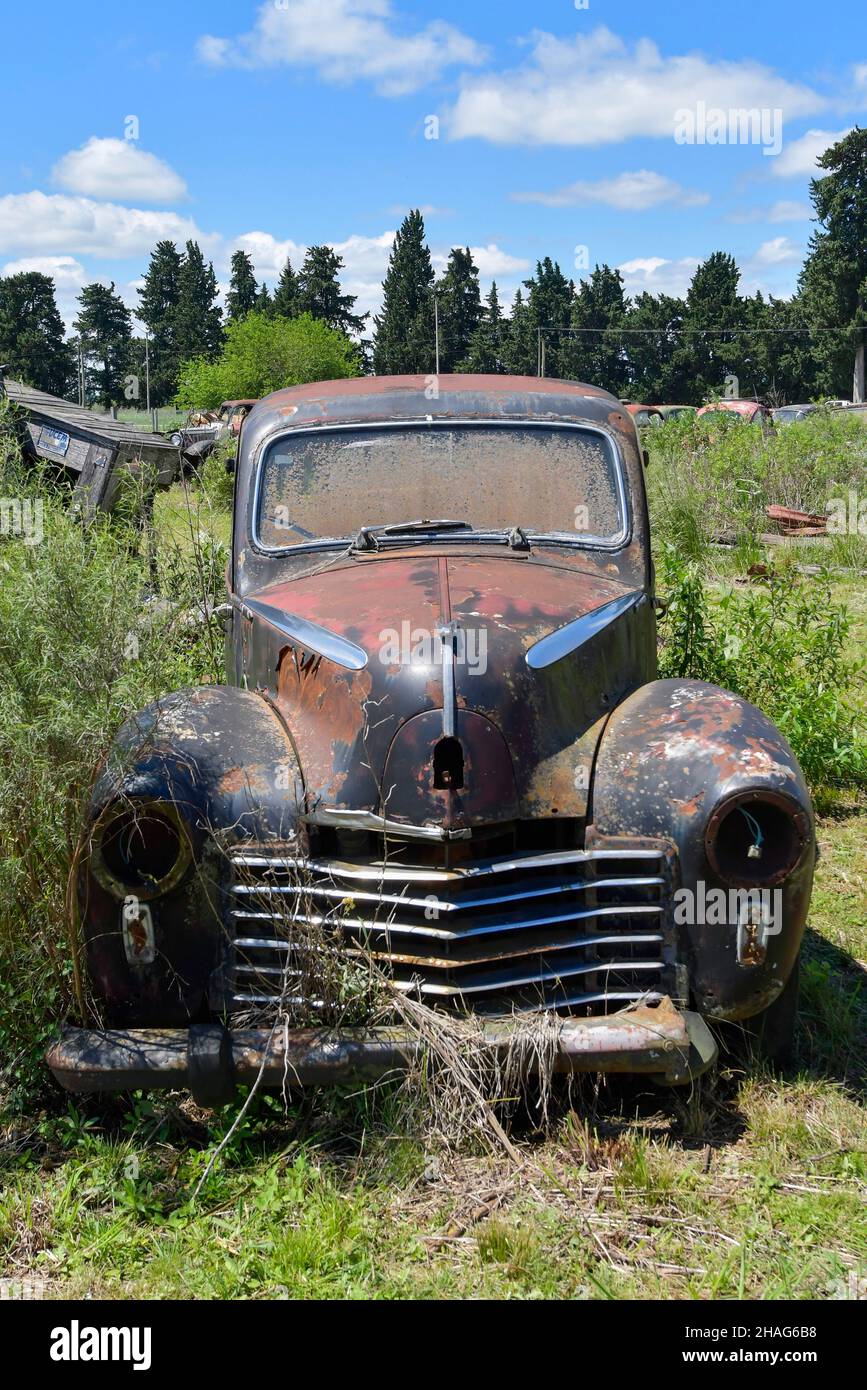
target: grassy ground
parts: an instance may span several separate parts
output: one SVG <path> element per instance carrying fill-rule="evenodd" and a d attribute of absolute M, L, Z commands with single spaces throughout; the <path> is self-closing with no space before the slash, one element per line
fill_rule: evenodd
<path fill-rule="evenodd" d="M 179 411 L 170 405 L 157 408 L 157 431 L 163 434 L 178 428 L 185 423 L 187 416 L 187 411 Z M 131 408 L 119 408 L 117 417 L 143 430 L 151 431 L 152 427 L 151 413 L 145 409 Z"/>
<path fill-rule="evenodd" d="M 562 1102 L 553 1128 L 541 1139 L 527 1125 L 514 1136 L 518 1160 L 499 1151 L 448 1148 L 405 1132 L 389 1093 L 309 1097 L 285 1113 L 275 1100 L 258 1097 L 200 1189 L 198 1184 L 235 1114 L 206 1115 L 178 1096 L 95 1101 L 16 1118 L 0 1133 L 0 1277 L 29 1281 L 46 1296 L 178 1298 L 289 1297 L 847 1298 L 867 1295 L 867 991 L 867 839 L 863 798 L 842 793 L 819 822 L 821 858 L 806 942 L 797 1067 L 782 1079 L 753 1067 L 728 1066 L 686 1091 L 660 1091 L 638 1081 L 586 1082 Z M 190 519 L 181 488 L 159 498 L 156 524 L 180 545 L 201 526 L 226 544 L 229 518 L 204 500 Z M 863 582 L 846 575 L 836 587 L 857 613 L 856 641 L 867 641 L 867 605 Z"/>
<path fill-rule="evenodd" d="M 452 1153 L 396 1133 L 388 1097 L 312 1098 L 285 1116 L 274 1101 L 257 1102 L 196 1199 L 194 1189 L 229 1118 L 212 1119 L 176 1098 L 95 1104 L 23 1123 L 5 1136 L 0 1204 L 0 1257 L 5 1278 L 38 1280 L 45 1295 L 168 1297 L 513 1297 L 844 1298 L 867 1294 L 867 1148 L 865 1144 L 867 895 L 867 843 L 862 816 L 853 810 L 821 824 L 822 857 L 807 943 L 797 1071 L 780 1080 L 758 1070 L 727 1070 L 685 1092 L 658 1091 L 636 1082 L 583 1086 L 546 1140 L 518 1136 L 519 1165 L 503 1154 Z"/>

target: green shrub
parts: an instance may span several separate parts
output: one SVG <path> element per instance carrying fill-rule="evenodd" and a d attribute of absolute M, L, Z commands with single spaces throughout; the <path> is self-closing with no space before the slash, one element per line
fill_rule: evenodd
<path fill-rule="evenodd" d="M 182 366 L 176 402 L 180 408 L 214 408 L 227 399 L 259 398 L 279 388 L 315 381 L 358 376 L 358 349 L 346 335 L 306 314 L 292 320 L 253 312 L 227 326 L 224 349 L 214 362 L 201 357 L 190 360 Z"/>
<path fill-rule="evenodd" d="M 763 709 L 789 740 L 813 789 L 867 784 L 867 739 L 852 698 L 856 683 L 863 679 L 863 663 L 856 649 L 847 610 L 834 601 L 828 572 L 808 579 L 789 566 L 739 590 L 730 587 L 713 603 L 697 563 L 684 559 L 676 546 L 668 542 L 662 549 L 660 572 L 667 611 L 661 625 L 660 675 L 697 677 L 730 689 Z"/>
<path fill-rule="evenodd" d="M 207 457 L 198 471 L 198 477 L 204 494 L 213 507 L 228 511 L 232 510 L 234 495 L 234 472 L 227 471 L 227 462 L 236 456 L 238 444 L 237 438 L 232 437 L 221 441 Z"/>

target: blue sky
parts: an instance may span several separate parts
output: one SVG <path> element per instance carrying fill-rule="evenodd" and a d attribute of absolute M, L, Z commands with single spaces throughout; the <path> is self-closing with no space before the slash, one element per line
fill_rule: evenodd
<path fill-rule="evenodd" d="M 867 120 L 867 35 L 862 1 L 729 0 L 723 5 L 639 0 L 541 0 L 533 7 L 508 1 L 472 6 L 448 0 L 276 0 L 260 5 L 239 0 L 152 0 L 146 5 L 46 3 L 8 8 L 4 18 L 3 144 L 0 150 L 0 273 L 34 267 L 55 275 L 62 311 L 70 318 L 82 282 L 113 279 L 131 306 L 150 248 L 159 237 L 198 238 L 224 282 L 232 250 L 249 249 L 260 277 L 272 284 L 287 253 L 298 263 L 311 242 L 333 243 L 346 260 L 345 284 L 364 309 L 375 307 L 394 229 L 410 205 L 425 208 L 428 238 L 439 265 L 455 244 L 473 246 L 486 288 L 494 275 L 508 299 L 539 257 L 550 253 L 574 277 L 598 261 L 621 267 L 628 288 L 683 292 L 696 262 L 718 248 L 736 254 L 746 288 L 791 294 L 810 232 L 808 184 L 816 153 L 840 133 Z M 698 112 L 702 102 L 707 114 L 737 108 L 765 110 L 768 121 L 762 143 L 724 143 L 684 143 L 674 139 L 678 112 Z M 781 140 L 775 140 L 775 111 L 782 112 Z"/>

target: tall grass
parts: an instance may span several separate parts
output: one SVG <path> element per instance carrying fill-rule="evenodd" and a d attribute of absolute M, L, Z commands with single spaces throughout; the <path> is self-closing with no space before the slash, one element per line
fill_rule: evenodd
<path fill-rule="evenodd" d="M 214 588 L 222 564 L 207 542 L 196 541 L 188 554 L 180 555 L 178 544 L 159 543 L 155 562 L 162 594 L 156 601 L 152 592 L 153 573 L 140 531 L 122 519 L 101 518 L 86 528 L 73 518 L 49 480 L 24 469 L 10 433 L 0 431 L 0 494 L 6 498 L 40 498 L 44 533 L 37 545 L 7 534 L 0 539 L 0 1086 L 9 1102 L 30 1093 L 42 1075 L 41 1048 L 54 1022 L 69 1006 L 73 954 L 65 930 L 67 881 L 83 810 L 97 769 L 122 719 L 166 690 L 219 678 L 219 647 L 213 623 L 202 617 L 206 588 Z"/>
<path fill-rule="evenodd" d="M 851 619 L 844 605 L 835 600 L 830 573 L 805 578 L 791 563 L 772 570 L 742 588 L 729 587 L 712 597 L 700 566 L 669 540 L 660 551 L 660 579 L 666 610 L 661 626 L 660 675 L 701 678 L 736 692 L 761 708 L 774 721 L 792 745 L 812 789 L 825 797 L 831 788 L 867 786 L 867 735 L 857 696 L 864 686 L 864 659 L 855 641 Z"/>
<path fill-rule="evenodd" d="M 772 528 L 765 515 L 766 505 L 782 505 L 811 513 L 826 514 L 833 499 L 846 497 L 850 489 L 859 490 L 863 500 L 867 475 L 867 427 L 844 411 L 819 411 L 798 423 L 766 432 L 721 412 L 699 419 L 688 417 L 672 419 L 650 433 L 646 441 L 652 455 L 647 480 L 656 539 L 674 541 L 687 558 L 703 559 L 711 542 L 720 535 L 749 546 Z M 837 538 L 851 565 L 867 569 L 867 537 L 856 534 Z"/>

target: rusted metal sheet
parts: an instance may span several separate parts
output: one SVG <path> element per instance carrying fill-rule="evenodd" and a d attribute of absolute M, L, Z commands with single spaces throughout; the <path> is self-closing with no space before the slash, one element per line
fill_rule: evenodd
<path fill-rule="evenodd" d="M 139 475 L 144 468 L 152 470 L 156 485 L 168 486 L 179 476 L 180 460 L 179 449 L 163 436 L 137 429 L 126 422 L 88 409 L 10 379 L 0 382 L 0 389 L 17 408 L 22 416 L 25 454 L 41 459 L 75 476 L 74 499 L 86 517 L 99 510 L 111 510 L 121 474 Z"/>
<path fill-rule="evenodd" d="M 777 522 L 783 535 L 798 535 L 806 537 L 815 537 L 827 534 L 827 516 L 808 513 L 795 509 L 777 505 L 767 505 L 764 511 L 769 520 Z"/>

